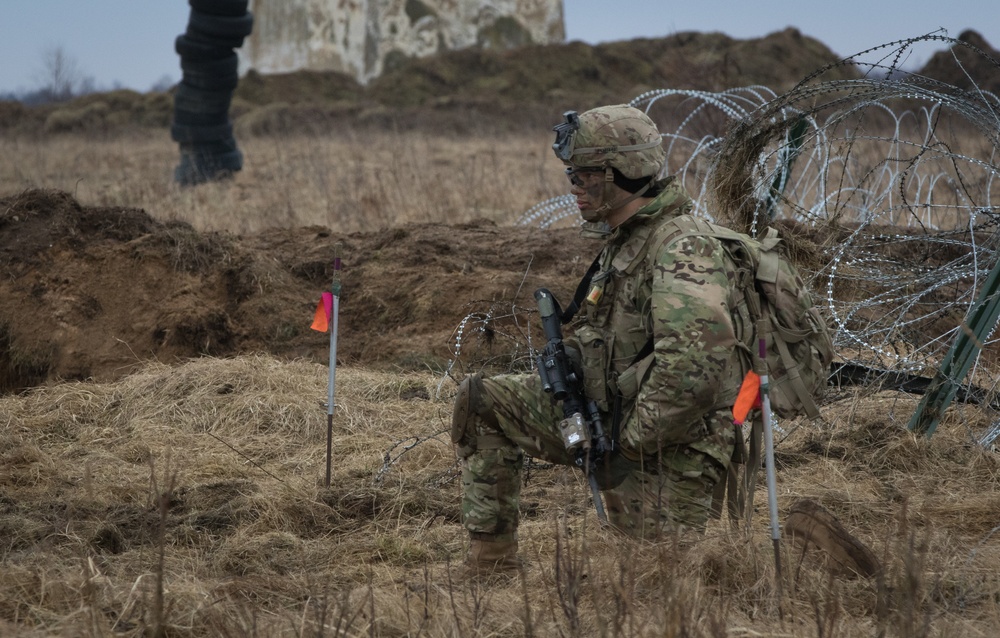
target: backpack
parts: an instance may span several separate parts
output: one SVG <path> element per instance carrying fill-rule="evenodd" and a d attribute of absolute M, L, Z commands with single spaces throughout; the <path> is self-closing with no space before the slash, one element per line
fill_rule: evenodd
<path fill-rule="evenodd" d="M 671 224 L 664 224 L 663 246 L 685 237 L 695 235 L 714 237 L 720 241 L 739 271 L 737 286 L 742 289 L 742 301 L 732 312 L 734 322 L 741 321 L 744 311 L 750 322 L 749 336 L 741 346 L 744 376 L 750 369 L 768 374 L 770 403 L 773 413 L 783 418 L 799 416 L 819 417 L 817 402 L 824 393 L 834 352 L 830 327 L 812 302 L 811 294 L 788 257 L 776 229 L 769 227 L 760 240 L 685 214 L 673 219 Z M 749 521 L 757 473 L 760 467 L 763 430 L 762 419 L 753 419 L 748 439 L 738 435 L 729 467 L 714 491 L 711 512 L 715 518 L 721 517 L 723 499 L 727 504 L 730 523 L 735 525 L 741 520 Z M 761 338 L 767 346 L 762 362 L 757 345 Z"/>
<path fill-rule="evenodd" d="M 673 218 L 662 245 L 667 245 L 688 236 L 710 236 L 720 240 L 732 260 L 741 272 L 737 285 L 743 289 L 742 299 L 752 324 L 750 343 L 744 343 L 744 375 L 750 368 L 760 372 L 761 363 L 766 364 L 772 412 L 783 419 L 804 416 L 815 418 L 819 416 L 817 402 L 824 394 L 834 353 L 831 329 L 811 300 L 812 295 L 788 257 L 776 229 L 768 228 L 762 239 L 754 239 L 744 234 L 689 215 Z M 765 361 L 760 361 L 758 343 L 762 337 L 766 345 Z M 739 321 L 741 308 L 733 309 L 734 321 Z"/>

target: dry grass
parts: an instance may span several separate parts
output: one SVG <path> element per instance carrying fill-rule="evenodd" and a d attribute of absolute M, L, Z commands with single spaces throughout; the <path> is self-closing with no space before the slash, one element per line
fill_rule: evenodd
<path fill-rule="evenodd" d="M 281 361 L 262 355 L 226 360 L 202 358 L 174 368 L 153 363 L 115 384 L 67 383 L 0 399 L 0 539 L 0 619 L 7 632 L 37 630 L 43 635 L 300 636 L 550 636 L 871 636 L 990 635 L 1000 615 L 1000 546 L 996 537 L 1000 467 L 995 454 L 967 444 L 966 427 L 981 428 L 986 417 L 974 408 L 955 408 L 934 439 L 915 438 L 901 428 L 916 402 L 902 395 L 845 396 L 824 409 L 825 426 L 799 425 L 778 447 L 779 504 L 783 512 L 800 496 L 818 500 L 874 549 L 887 568 L 881 581 L 832 577 L 814 560 L 785 547 L 785 597 L 776 594 L 763 487 L 757 493 L 758 514 L 748 536 L 719 521 L 695 541 L 640 544 L 597 527 L 580 474 L 567 468 L 530 468 L 522 500 L 522 552 L 530 563 L 521 578 L 484 585 L 456 580 L 466 541 L 459 520 L 456 466 L 445 431 L 451 398 L 434 396 L 439 379 L 429 374 L 374 373 L 349 367 L 338 370 L 332 487 L 324 489 L 326 367 L 318 364 Z"/>
<path fill-rule="evenodd" d="M 10 193 L 33 187 L 56 188 L 72 193 L 83 206 L 139 206 L 160 220 L 185 220 L 200 230 L 223 230 L 245 235 L 270 227 L 327 226 L 338 232 L 369 231 L 409 222 L 462 223 L 481 218 L 509 224 L 536 202 L 565 192 L 561 166 L 549 151 L 549 137 L 543 128 L 542 133 L 475 138 L 392 131 L 238 138 L 245 157 L 244 167 L 232 180 L 181 189 L 171 178 L 179 159 L 177 147 L 164 132 L 100 137 L 68 135 L 39 138 L 13 137 L 0 140 L 0 181 Z"/>

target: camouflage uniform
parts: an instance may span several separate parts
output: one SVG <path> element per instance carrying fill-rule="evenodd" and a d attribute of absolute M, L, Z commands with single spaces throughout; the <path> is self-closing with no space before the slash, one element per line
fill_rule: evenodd
<path fill-rule="evenodd" d="M 616 396 L 621 396 L 620 450 L 630 467 L 622 483 L 604 492 L 610 523 L 633 536 L 647 538 L 678 529 L 702 529 L 709 514 L 714 487 L 725 474 L 735 441 L 730 409 L 743 374 L 737 352 L 741 326 L 734 326 L 729 309 L 735 306 L 735 267 L 717 239 L 701 236 L 677 237 L 692 203 L 681 187 L 668 178 L 660 183 L 663 192 L 610 234 L 600 257 L 600 267 L 567 341 L 581 352 L 587 396 L 598 403 L 605 424 L 611 425 Z M 454 438 L 463 466 L 462 520 L 474 539 L 479 536 L 516 541 L 520 476 L 524 452 L 551 463 L 573 464 L 557 429 L 563 412 L 542 389 L 537 374 L 523 374 L 469 379 L 474 396 L 475 425 Z M 651 337 L 654 354 L 634 362 Z"/>

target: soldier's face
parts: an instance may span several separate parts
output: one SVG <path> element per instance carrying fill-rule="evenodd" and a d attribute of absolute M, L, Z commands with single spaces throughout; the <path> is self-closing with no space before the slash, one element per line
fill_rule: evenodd
<path fill-rule="evenodd" d="M 575 197 L 577 205 L 582 217 L 588 221 L 596 221 L 596 210 L 602 205 L 604 188 L 604 171 L 600 169 L 575 169 L 566 171 L 570 182 L 570 193 Z"/>

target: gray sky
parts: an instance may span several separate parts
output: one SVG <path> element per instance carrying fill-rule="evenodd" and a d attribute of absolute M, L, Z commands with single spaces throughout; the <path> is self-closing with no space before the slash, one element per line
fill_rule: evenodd
<path fill-rule="evenodd" d="M 969 27 L 979 31 L 994 48 L 1000 46 L 1000 13 L 984 0 L 843 0 L 813 4 L 805 0 L 761 0 L 757 2 L 725 2 L 710 0 L 683 3 L 666 0 L 564 0 L 567 39 L 594 43 L 643 37 L 661 37 L 682 31 L 721 32 L 737 38 L 755 38 L 792 26 L 824 43 L 837 54 L 846 56 L 886 42 L 921 35 L 942 28 L 953 38 Z M 145 92 L 162 79 L 180 80 L 179 59 L 173 48 L 174 38 L 185 30 L 189 8 L 187 0 L 0 0 L 0 93 L 39 89 L 45 51 L 60 47 L 75 60 L 80 75 L 92 77 L 99 90 L 120 86 Z M 909 69 L 921 66 L 934 51 L 945 46 L 923 45 L 904 66 Z"/>

